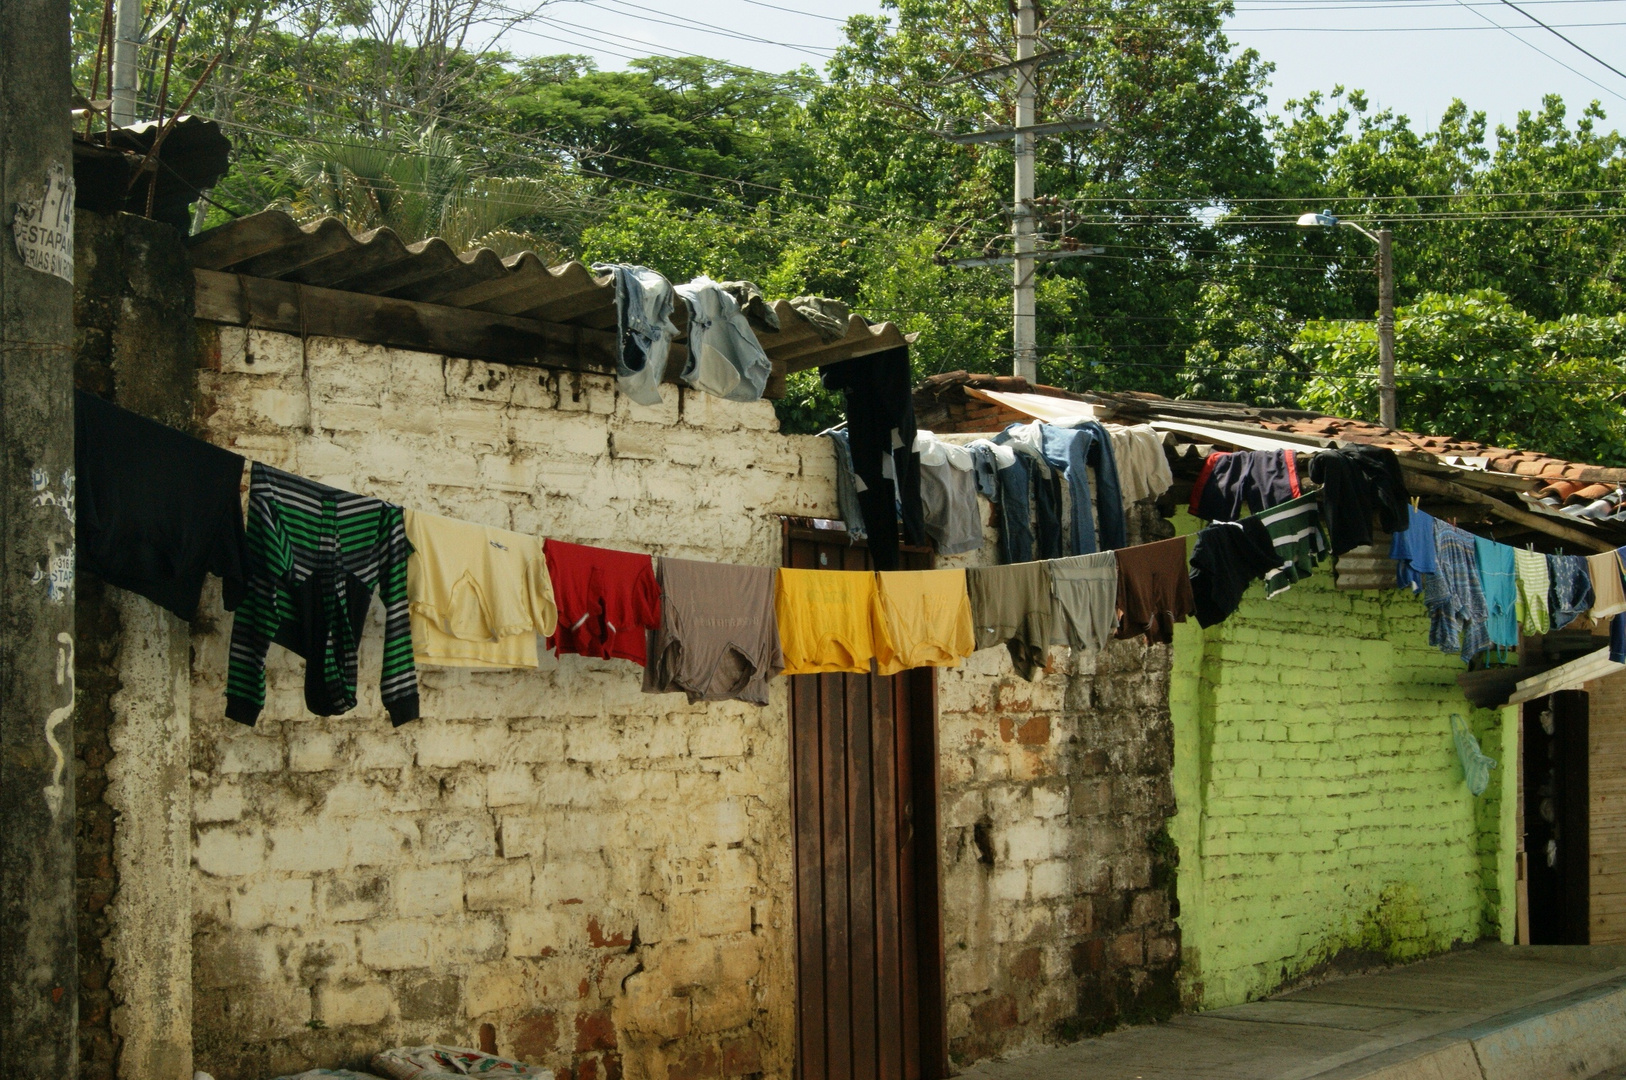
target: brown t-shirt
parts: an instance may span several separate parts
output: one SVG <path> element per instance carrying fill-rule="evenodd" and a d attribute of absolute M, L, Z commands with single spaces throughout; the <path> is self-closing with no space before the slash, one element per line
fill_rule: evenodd
<path fill-rule="evenodd" d="M 644 692 L 685 692 L 691 702 L 737 700 L 765 706 L 769 700 L 768 682 L 785 668 L 774 608 L 776 569 L 708 563 L 662 557 L 656 574 L 663 596 L 661 623 L 650 632 Z"/>
<path fill-rule="evenodd" d="M 1186 563 L 1186 539 L 1177 537 L 1164 541 L 1117 549 L 1119 627 L 1114 636 L 1123 640 L 1143 633 L 1148 643 L 1171 643 L 1173 636 L 1173 623 L 1184 621 L 1194 610 L 1194 599 Z"/>

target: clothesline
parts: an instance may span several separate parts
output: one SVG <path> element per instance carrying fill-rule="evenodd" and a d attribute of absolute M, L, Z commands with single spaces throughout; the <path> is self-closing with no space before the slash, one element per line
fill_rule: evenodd
<path fill-rule="evenodd" d="M 305 704 L 320 716 L 355 708 L 359 641 L 375 591 L 386 608 L 380 694 L 396 725 L 418 717 L 416 666 L 535 669 L 539 636 L 557 653 L 626 659 L 644 666 L 644 690 L 767 704 L 769 680 L 784 675 L 839 672 L 890 674 L 913 667 L 956 666 L 976 650 L 1006 644 L 1019 674 L 1037 678 L 1051 645 L 1097 650 L 1113 638 L 1171 642 L 1174 624 L 1194 614 L 1205 627 L 1228 618 L 1257 579 L 1272 597 L 1304 578 L 1324 559 L 1372 542 L 1374 517 L 1391 533 L 1398 585 L 1424 594 L 1431 618 L 1430 643 L 1471 660 L 1490 649 L 1516 647 L 1519 634 L 1561 629 L 1586 612 L 1599 619 L 1626 612 L 1621 556 L 1537 555 L 1464 532 L 1411 506 L 1393 452 L 1364 446 L 1324 452 L 1313 458 L 1305 488 L 1294 451 L 1243 451 L 1212 456 L 1194 488 L 1191 507 L 1214 522 L 1197 533 L 1188 564 L 1186 538 L 965 569 L 850 571 L 779 569 L 675 559 L 546 539 L 423 513 L 252 463 L 246 519 L 239 495 L 244 458 L 81 393 L 76 396 L 76 449 L 81 561 L 113 584 L 134 591 L 190 620 L 196 613 L 206 572 L 225 579 L 224 606 L 234 612 L 227 683 L 227 716 L 252 725 L 264 705 L 266 655 L 274 642 L 305 658 Z M 1001 510 L 1002 553 L 1038 518 L 1041 547 L 1094 545 L 1088 470 L 1096 476 L 1102 539 L 1112 539 L 1112 508 L 1123 509 L 1111 446 L 1118 432 L 1036 424 L 966 447 L 912 436 L 906 458 L 924 477 L 942 469 L 974 501 L 989 470 Z M 1045 479 L 1083 483 L 1066 522 L 1016 480 Z M 1626 659 L 1626 619 L 1614 619 L 1612 649 Z"/>

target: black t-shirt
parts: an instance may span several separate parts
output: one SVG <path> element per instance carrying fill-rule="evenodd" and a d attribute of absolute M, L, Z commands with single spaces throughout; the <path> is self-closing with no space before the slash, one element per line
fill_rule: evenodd
<path fill-rule="evenodd" d="M 205 575 L 209 572 L 226 579 L 231 593 L 240 589 L 246 563 L 243 514 L 239 495 L 244 458 L 82 392 L 75 393 L 76 541 L 78 566 L 94 571 L 110 583 L 143 596 L 189 621 L 195 616 Z"/>

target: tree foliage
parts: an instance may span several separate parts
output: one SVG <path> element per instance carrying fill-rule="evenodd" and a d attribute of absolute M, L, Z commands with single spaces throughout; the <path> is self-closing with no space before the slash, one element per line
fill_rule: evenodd
<path fill-rule="evenodd" d="M 582 56 L 511 56 L 506 34 L 538 9 L 490 0 L 183 0 L 143 53 L 143 108 L 154 108 L 164 45 L 177 36 L 171 105 L 218 51 L 223 59 L 195 108 L 224 122 L 237 148 L 232 171 L 200 209 L 199 224 L 275 204 L 465 245 L 535 246 L 548 258 L 643 262 L 673 277 L 754 278 L 772 295 L 825 294 L 921 335 L 912 357 L 920 376 L 958 368 L 1001 372 L 1009 366 L 1009 266 L 954 268 L 951 258 L 1009 253 L 1011 144 L 953 144 L 941 134 L 1013 122 L 1011 80 L 961 78 L 1014 52 L 1013 21 L 1005 0 L 888 0 L 881 15 L 849 19 L 843 45 L 822 71 L 760 72 L 697 58 L 648 57 L 607 73 Z M 1267 111 L 1268 63 L 1225 37 L 1226 0 L 1060 0 L 1046 6 L 1045 41 L 1059 59 L 1037 72 L 1041 120 L 1095 115 L 1105 126 L 1038 141 L 1039 234 L 1046 249 L 1097 253 L 1043 263 L 1037 277 L 1042 380 L 1076 389 L 1106 388 L 1306 406 L 1373 416 L 1371 336 L 1376 289 L 1372 243 L 1351 229 L 1296 229 L 1296 215 L 1311 208 L 1395 229 L 1404 423 L 1626 464 L 1614 402 L 1626 383 L 1620 368 L 1626 148 L 1596 101 L 1575 112 L 1552 96 L 1501 128 L 1458 101 L 1428 131 L 1340 86 Z M 814 430 L 833 418 L 833 402 L 803 375 L 780 408 L 787 425 Z M 76 0 L 77 79 L 88 89 L 101 7 Z M 171 12 L 154 7 L 149 30 Z"/>

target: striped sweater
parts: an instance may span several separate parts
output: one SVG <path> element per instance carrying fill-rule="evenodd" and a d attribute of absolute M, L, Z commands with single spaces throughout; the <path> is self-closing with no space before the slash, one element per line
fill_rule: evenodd
<path fill-rule="evenodd" d="M 356 706 L 357 650 L 374 588 L 378 589 L 386 614 L 381 696 L 396 726 L 418 717 L 417 679 L 413 660 L 406 581 L 409 546 L 402 508 L 374 498 L 351 494 L 256 463 L 252 467 L 246 535 L 250 566 L 245 594 L 236 608 L 227 677 L 227 716 L 252 726 L 265 704 L 265 657 L 274 641 L 306 659 L 305 690 L 307 708 L 316 715 L 338 715 Z"/>

